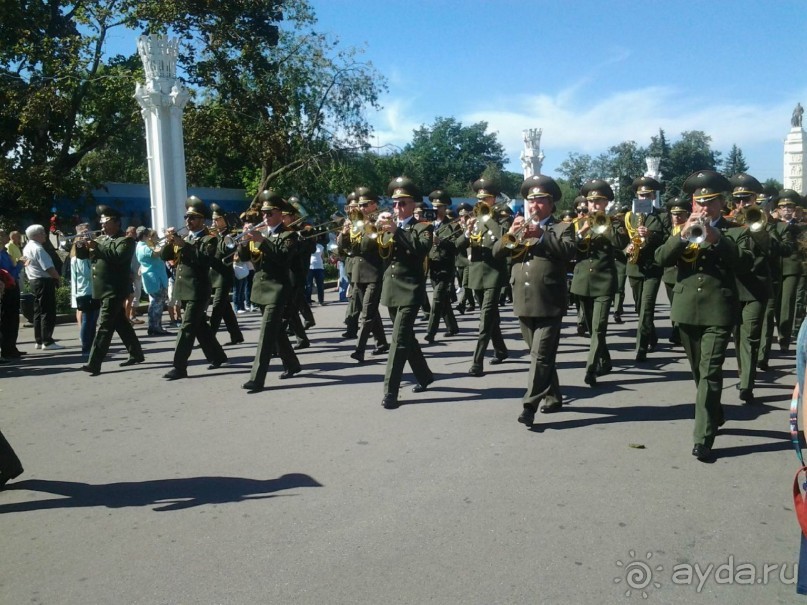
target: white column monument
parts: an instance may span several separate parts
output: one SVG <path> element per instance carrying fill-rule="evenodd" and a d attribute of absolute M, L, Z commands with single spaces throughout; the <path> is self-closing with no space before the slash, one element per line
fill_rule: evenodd
<path fill-rule="evenodd" d="M 802 107 L 798 102 L 791 119 L 791 129 L 784 142 L 784 176 L 783 183 L 785 189 L 792 189 L 804 196 L 807 192 L 804 178 L 807 171 L 807 136 L 802 126 L 802 118 L 804 111 Z"/>
<path fill-rule="evenodd" d="M 135 97 L 142 108 L 141 113 L 145 122 L 150 188 L 152 228 L 161 233 L 169 226 L 180 227 L 184 225 L 184 204 L 187 194 L 182 118 L 183 110 L 190 96 L 176 77 L 176 66 L 178 54 L 178 40 L 156 35 L 139 36 L 137 43 L 138 51 L 144 66 L 146 78 L 145 84 L 136 83 Z"/>
<path fill-rule="evenodd" d="M 540 141 L 542 133 L 542 129 L 528 129 L 523 131 L 523 140 L 526 148 L 521 152 L 520 157 L 523 169 L 524 179 L 541 174 L 541 167 L 545 157 L 540 148 Z"/>
<path fill-rule="evenodd" d="M 645 157 L 645 161 L 647 169 L 644 176 L 652 178 L 661 183 L 662 175 L 660 168 L 661 157 L 653 156 Z M 656 191 L 655 198 L 653 202 L 654 207 L 659 208 L 661 207 L 661 201 L 660 192 Z"/>

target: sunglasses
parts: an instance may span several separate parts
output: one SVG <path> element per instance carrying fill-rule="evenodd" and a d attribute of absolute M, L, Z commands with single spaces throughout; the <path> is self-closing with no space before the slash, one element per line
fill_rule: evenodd
<path fill-rule="evenodd" d="M 392 202 L 393 207 L 394 206 L 404 206 L 412 201 L 410 200 L 397 200 Z"/>

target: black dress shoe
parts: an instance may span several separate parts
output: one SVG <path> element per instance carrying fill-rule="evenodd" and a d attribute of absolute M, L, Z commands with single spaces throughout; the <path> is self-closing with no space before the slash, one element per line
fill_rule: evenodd
<path fill-rule="evenodd" d="M 118 364 L 121 367 L 126 367 L 142 363 L 146 360 L 144 356 L 138 357 L 131 357 L 124 361 Z"/>
<path fill-rule="evenodd" d="M 459 335 L 459 331 L 447 331 L 442 335 L 445 337 L 452 337 L 457 335 L 458 333 Z"/>
<path fill-rule="evenodd" d="M 234 339 L 225 344 L 228 346 L 240 344 L 244 342 L 244 337 L 239 337 L 241 338 Z"/>
<path fill-rule="evenodd" d="M 98 376 L 100 373 L 100 369 L 94 369 L 87 365 L 82 365 L 80 369 L 85 372 L 89 373 L 92 376 Z"/>
<path fill-rule="evenodd" d="M 254 381 L 250 380 L 242 385 L 242 389 L 246 390 L 251 393 L 254 393 L 262 391 L 264 387 L 255 383 Z"/>
<path fill-rule="evenodd" d="M 21 353 L 17 351 L 12 351 L 7 353 L 3 353 L 1 357 L 7 359 L 18 359 L 22 357 Z"/>
<path fill-rule="evenodd" d="M 466 310 L 466 307 L 463 305 L 457 305 L 455 308 L 455 309 L 460 315 L 464 315 Z"/>
<path fill-rule="evenodd" d="M 386 409 L 398 409 L 399 405 L 397 398 L 397 396 L 390 394 L 385 394 L 382 400 L 382 406 Z"/>
<path fill-rule="evenodd" d="M 693 448 L 691 453 L 700 461 L 708 461 L 712 459 L 712 452 L 710 448 L 702 444 L 696 444 Z"/>
<path fill-rule="evenodd" d="M 176 368 L 172 368 L 172 369 L 162 376 L 164 378 L 170 381 L 189 377 L 186 370 L 180 370 Z"/>
<path fill-rule="evenodd" d="M 609 361 L 609 363 L 602 365 L 598 368 L 596 372 L 596 376 L 599 377 L 604 376 L 610 373 L 613 369 L 611 364 Z"/>
<path fill-rule="evenodd" d="M 306 321 L 304 324 L 304 329 L 306 329 L 307 330 L 316 326 L 316 323 L 313 321 Z"/>
<path fill-rule="evenodd" d="M 354 351 L 354 352 L 350 354 L 350 357 L 355 360 L 360 364 L 365 362 L 365 358 L 363 353 L 359 351 Z"/>
<path fill-rule="evenodd" d="M 342 333 L 342 337 L 348 339 L 356 338 L 358 334 L 356 333 L 358 332 L 349 331 L 345 331 L 347 332 Z"/>
<path fill-rule="evenodd" d="M 760 361 L 757 366 L 759 370 L 766 371 L 770 371 L 770 367 L 768 362 L 766 361 Z"/>
<path fill-rule="evenodd" d="M 580 336 L 585 336 L 586 334 L 586 328 L 582 326 L 578 326 L 577 329 L 577 335 Z"/>
<path fill-rule="evenodd" d="M 210 364 L 207 368 L 209 370 L 214 370 L 219 368 L 224 365 L 225 365 L 229 364 L 228 359 L 224 359 Z"/>
<path fill-rule="evenodd" d="M 490 364 L 493 365 L 498 365 L 504 363 L 502 362 L 508 358 L 507 354 L 503 356 L 496 356 L 492 359 L 490 360 Z"/>
<path fill-rule="evenodd" d="M 419 383 L 415 385 L 412 389 L 412 393 L 418 393 L 425 392 L 430 384 L 434 382 L 434 378 L 433 377 L 424 383 Z"/>
<path fill-rule="evenodd" d="M 287 379 L 292 377 L 296 374 L 300 373 L 302 368 L 301 367 L 297 367 L 297 368 L 284 371 L 280 376 L 280 379 Z"/>
<path fill-rule="evenodd" d="M 595 387 L 597 384 L 596 377 L 594 373 L 586 373 L 584 378 L 584 382 L 590 386 Z"/>
<path fill-rule="evenodd" d="M 562 406 L 562 402 L 557 402 L 545 404 L 541 406 L 540 411 L 545 414 L 549 413 L 553 413 L 561 410 Z"/>
<path fill-rule="evenodd" d="M 623 324 L 624 322 L 620 314 L 614 314 L 613 319 L 615 324 Z"/>
<path fill-rule="evenodd" d="M 390 348 L 389 344 L 385 344 L 385 345 L 378 346 L 372 350 L 372 355 L 380 355 L 388 353 Z"/>
<path fill-rule="evenodd" d="M 645 362 L 647 359 L 647 353 L 643 351 L 639 351 L 636 355 L 635 360 L 637 362 Z"/>
<path fill-rule="evenodd" d="M 535 414 L 532 410 L 525 408 L 522 412 L 518 418 L 518 422 L 523 424 L 530 428 L 534 423 L 534 418 Z"/>
<path fill-rule="evenodd" d="M 472 365 L 468 372 L 469 375 L 476 377 L 482 377 L 483 375 L 483 370 L 481 366 Z"/>
<path fill-rule="evenodd" d="M 739 396 L 740 400 L 742 400 L 747 405 L 754 405 L 756 402 L 752 389 L 740 389 Z"/>
<path fill-rule="evenodd" d="M 294 349 L 299 350 L 306 349 L 310 347 L 310 341 L 306 339 L 298 343 L 294 346 Z"/>
<path fill-rule="evenodd" d="M 435 341 L 435 335 L 431 334 L 427 334 L 424 338 L 424 340 L 426 343 L 433 344 Z"/>

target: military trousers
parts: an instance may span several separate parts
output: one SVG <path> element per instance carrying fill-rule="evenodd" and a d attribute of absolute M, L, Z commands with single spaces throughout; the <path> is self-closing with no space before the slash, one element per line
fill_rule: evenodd
<path fill-rule="evenodd" d="M 381 292 L 381 282 L 373 282 L 375 283 L 355 284 L 356 295 L 361 297 L 361 310 L 359 322 L 360 328 L 356 347 L 356 351 L 363 353 L 371 333 L 378 347 L 384 346 L 388 344 L 379 308 Z"/>
<path fill-rule="evenodd" d="M 384 393 L 397 397 L 405 363 L 408 361 L 418 383 L 425 386 L 433 380 L 433 375 L 427 364 L 415 335 L 414 325 L 421 305 L 399 307 L 389 307 L 388 311 L 393 324 L 391 346 L 386 366 L 384 382 Z"/>
<path fill-rule="evenodd" d="M 243 341 L 243 337 L 234 311 L 229 299 L 230 289 L 220 288 L 213 289 L 213 297 L 212 306 L 210 314 L 210 326 L 214 333 L 218 332 L 220 325 L 223 320 L 232 342 L 236 342 Z"/>
<path fill-rule="evenodd" d="M 617 289 L 614 296 L 614 314 L 620 316 L 624 314 L 625 287 L 627 276 L 627 263 L 616 259 L 615 263 L 617 275 Z"/>
<path fill-rule="evenodd" d="M 739 374 L 739 389 L 754 389 L 760 345 L 765 308 L 767 304 L 767 298 L 761 301 L 740 301 L 741 320 L 740 324 L 734 328 L 734 336 Z"/>
<path fill-rule="evenodd" d="M 654 320 L 657 297 L 661 284 L 661 277 L 639 278 L 630 277 L 630 283 L 634 294 L 638 319 L 636 339 L 636 353 L 647 353 L 648 349 L 654 349 L 657 344 L 657 335 Z"/>
<path fill-rule="evenodd" d="M 291 295 L 284 308 L 284 317 L 296 338 L 298 344 L 308 341 L 306 330 L 300 317 L 305 300 L 304 284 L 291 286 Z M 310 319 L 313 321 L 313 314 Z"/>
<path fill-rule="evenodd" d="M 432 309 L 427 330 L 428 335 L 434 336 L 439 328 L 439 324 L 441 319 L 445 320 L 446 327 L 448 332 L 455 333 L 459 330 L 458 326 L 451 303 L 451 294 L 453 282 L 446 279 L 432 279 L 433 295 Z"/>
<path fill-rule="evenodd" d="M 704 326 L 688 324 L 679 324 L 681 339 L 692 372 L 696 387 L 695 408 L 695 426 L 693 434 L 693 443 L 712 447 L 718 429 L 723 420 L 723 413 L 721 399 L 723 384 L 722 370 L 731 333 L 731 326 Z"/>
<path fill-rule="evenodd" d="M 10 444 L 0 431 L 0 477 L 5 476 L 16 476 L 23 472 L 23 468 L 18 457 Z"/>
<path fill-rule="evenodd" d="M 126 349 L 130 358 L 143 358 L 143 352 L 136 333 L 125 312 L 126 296 L 102 298 L 96 332 L 90 352 L 87 366 L 94 371 L 100 371 L 101 365 L 106 356 L 114 333 L 118 334 Z"/>
<path fill-rule="evenodd" d="M 781 341 L 790 342 L 796 319 L 797 298 L 799 283 L 802 276 L 796 275 L 789 275 L 782 278 L 780 303 L 777 309 L 777 315 L 776 320 L 778 328 L 778 336 Z"/>
<path fill-rule="evenodd" d="M 251 370 L 250 379 L 257 386 L 263 387 L 271 358 L 276 353 L 287 370 L 297 370 L 300 366 L 298 359 L 292 348 L 288 337 L 282 328 L 285 303 L 285 297 L 281 296 L 278 301 L 262 306 L 262 314 L 261 327 L 255 357 Z"/>
<path fill-rule="evenodd" d="M 776 323 L 776 311 L 781 303 L 781 283 L 773 283 L 772 288 L 776 295 L 768 298 L 763 314 L 761 336 L 757 366 L 768 363 L 772 349 Z"/>
<path fill-rule="evenodd" d="M 219 364 L 228 360 L 210 325 L 206 312 L 208 301 L 188 300 L 190 301 L 182 301 L 183 309 L 182 323 L 178 331 L 173 360 L 173 368 L 185 373 L 194 344 L 197 339 L 205 357 L 212 364 Z"/>
<path fill-rule="evenodd" d="M 530 366 L 528 374 L 527 389 L 522 399 L 523 407 L 535 413 L 541 401 L 546 399 L 547 404 L 563 403 L 556 368 L 556 359 L 562 323 L 562 317 L 518 317 L 522 335 L 529 349 L 530 355 Z"/>
<path fill-rule="evenodd" d="M 347 332 L 356 334 L 358 332 L 359 320 L 361 312 L 361 307 L 362 301 L 360 296 L 357 291 L 357 284 L 351 282 L 347 308 L 344 322 L 347 327 Z"/>
<path fill-rule="evenodd" d="M 503 359 L 507 358 L 509 353 L 502 335 L 498 304 L 501 291 L 500 287 L 481 290 L 476 290 L 475 295 L 481 302 L 478 338 L 473 359 L 473 366 L 482 368 L 486 351 L 492 340 L 495 358 Z"/>
<path fill-rule="evenodd" d="M 606 338 L 608 322 L 608 317 L 612 300 L 610 295 L 595 297 L 580 296 L 579 298 L 587 329 L 591 335 L 590 348 L 586 366 L 586 374 L 595 374 L 600 375 L 610 372 L 612 368 L 611 358 L 607 346 Z"/>
<path fill-rule="evenodd" d="M 680 332 L 677 324 L 671 321 L 672 325 L 671 333 L 669 339 L 670 342 L 676 345 L 681 345 Z M 672 305 L 674 296 L 673 288 L 673 284 L 664 283 L 667 294 L 668 299 L 671 309 Z"/>

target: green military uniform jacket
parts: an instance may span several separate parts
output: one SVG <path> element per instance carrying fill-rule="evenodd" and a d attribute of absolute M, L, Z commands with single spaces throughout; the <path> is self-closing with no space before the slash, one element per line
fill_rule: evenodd
<path fill-rule="evenodd" d="M 627 262 L 627 276 L 634 278 L 658 278 L 662 276 L 662 269 L 655 261 L 655 250 L 665 242 L 665 228 L 660 218 L 655 213 L 646 215 L 644 225 L 649 231 L 644 244 L 641 248 L 637 263 Z M 639 216 L 632 213 L 628 219 L 632 228 L 635 229 L 639 226 Z"/>
<path fill-rule="evenodd" d="M 672 236 L 656 251 L 655 260 L 663 267 L 677 266 L 677 280 L 673 288 L 674 295 L 670 317 L 673 322 L 694 325 L 731 327 L 739 322 L 739 303 L 735 273 L 749 270 L 752 257 L 747 247 L 745 230 L 738 230 L 724 218 L 720 218 L 716 226 L 723 234 L 715 245 L 702 243 L 694 262 L 687 262 L 682 257 L 689 243 L 678 236 Z"/>
<path fill-rule="evenodd" d="M 131 292 L 131 265 L 136 245 L 135 240 L 126 236 L 120 231 L 114 236 L 101 236 L 96 239 L 96 247 L 90 254 L 92 266 L 92 278 L 93 298 L 98 300 L 117 297 L 125 299 Z"/>
<path fill-rule="evenodd" d="M 166 245 L 161 249 L 161 259 L 167 261 L 174 260 L 176 264 L 176 275 L 174 289 L 175 298 L 182 301 L 204 301 L 210 298 L 212 291 L 210 275 L 210 269 L 216 252 L 217 238 L 210 235 L 206 227 L 199 238 L 192 234 L 184 238 L 185 245 L 181 247 Z"/>
<path fill-rule="evenodd" d="M 594 235 L 581 239 L 577 238 L 577 257 L 570 291 L 577 296 L 591 297 L 612 296 L 617 292 L 617 271 L 614 259 L 616 252 L 623 249 L 627 246 L 629 239 L 623 223 L 613 219 L 609 228 L 601 235 Z"/>
<path fill-rule="evenodd" d="M 804 226 L 794 223 L 787 224 L 781 221 L 779 223 L 786 226 L 780 238 L 786 246 L 783 252 L 781 263 L 781 274 L 783 277 L 788 276 L 801 275 L 803 271 L 803 267 L 802 262 L 803 258 L 798 241 L 804 230 Z"/>
<path fill-rule="evenodd" d="M 438 241 L 436 245 L 433 245 L 428 255 L 429 274 L 432 280 L 446 281 L 452 279 L 454 275 L 457 252 L 455 241 L 459 234 L 455 225 L 446 221 L 442 221 L 434 230 L 434 234 Z"/>
<path fill-rule="evenodd" d="M 735 240 L 744 232 L 747 236 L 746 241 L 747 247 L 753 256 L 749 266 L 736 274 L 739 300 L 744 302 L 751 301 L 765 301 L 773 295 L 772 283 L 773 275 L 770 266 L 773 261 L 781 256 L 781 242 L 773 224 L 765 227 L 767 234 L 767 241 L 751 233 L 744 227 L 737 227 L 732 234 Z"/>
<path fill-rule="evenodd" d="M 496 243 L 508 229 L 507 222 L 497 216 L 499 214 L 493 211 L 488 220 L 483 222 L 477 222 L 476 225 L 481 225 L 479 236 L 461 234 L 456 241 L 457 250 L 470 250 L 470 259 L 468 281 L 468 287 L 474 290 L 480 290 L 504 287 L 508 281 L 508 270 L 506 258 L 495 258 L 493 254 L 493 248 Z"/>
<path fill-rule="evenodd" d="M 311 255 L 316 251 L 316 239 L 313 237 L 304 237 L 305 234 L 301 231 L 289 230 L 286 237 L 290 238 L 291 246 L 291 255 L 289 263 L 289 267 L 292 285 L 296 287 L 304 287 L 310 267 L 310 263 Z"/>
<path fill-rule="evenodd" d="M 212 288 L 216 289 L 220 288 L 228 291 L 232 289 L 234 282 L 234 273 L 232 265 L 234 257 L 234 247 L 228 246 L 228 242 L 231 241 L 224 233 L 219 233 L 215 238 L 216 247 L 214 255 L 211 261 L 210 273 L 209 274 Z"/>
<path fill-rule="evenodd" d="M 514 314 L 518 317 L 561 317 L 565 315 L 568 306 L 567 291 L 567 265 L 576 253 L 576 243 L 574 239 L 574 227 L 569 223 L 558 222 L 551 216 L 543 227 L 544 233 L 541 240 L 527 247 L 520 247 L 513 250 L 504 246 L 500 239 L 494 246 L 494 254 L 498 257 L 509 255 L 512 257 L 512 270 L 510 282 L 513 288 Z"/>
<path fill-rule="evenodd" d="M 425 297 L 425 279 L 424 262 L 432 246 L 433 228 L 430 223 L 416 222 L 413 217 L 405 226 L 397 229 L 392 239 L 393 245 L 385 259 L 386 265 L 383 277 L 381 297 L 381 304 L 390 307 L 414 306 L 422 304 Z M 386 240 L 390 238 L 389 234 L 378 234 Z"/>
<path fill-rule="evenodd" d="M 292 253 L 293 241 L 295 237 L 294 232 L 286 229 L 284 225 L 279 225 L 276 231 L 265 238 L 258 247 L 259 254 L 253 255 L 248 242 L 239 246 L 238 251 L 239 258 L 243 261 L 251 260 L 255 268 L 251 297 L 251 301 L 262 306 L 284 303 L 289 295 L 291 284 L 291 273 L 289 269 L 289 262 Z"/>
<path fill-rule="evenodd" d="M 377 283 L 381 281 L 384 271 L 384 263 L 380 255 L 378 240 L 379 234 L 374 238 L 363 232 L 360 237 L 351 238 L 350 234 L 346 235 L 340 234 L 337 238 L 337 244 L 339 248 L 349 251 L 353 260 L 350 268 L 351 272 L 348 277 L 351 283 L 362 284 Z"/>

